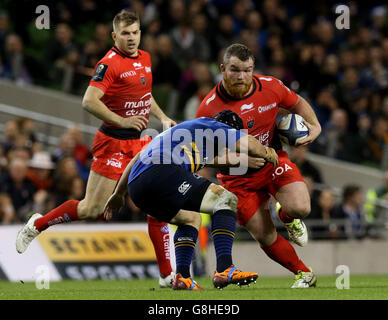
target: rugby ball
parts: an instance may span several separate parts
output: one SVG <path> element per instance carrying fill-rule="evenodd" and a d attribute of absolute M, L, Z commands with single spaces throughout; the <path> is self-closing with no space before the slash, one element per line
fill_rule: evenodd
<path fill-rule="evenodd" d="M 285 143 L 291 146 L 297 145 L 299 141 L 306 137 L 310 133 L 304 122 L 305 121 L 303 117 L 297 114 L 288 114 L 286 115 L 279 115 L 276 120 L 278 135 L 281 140 Z"/>

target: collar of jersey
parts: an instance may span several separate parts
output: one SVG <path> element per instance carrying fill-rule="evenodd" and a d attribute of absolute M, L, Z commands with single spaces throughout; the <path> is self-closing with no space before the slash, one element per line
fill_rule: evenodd
<path fill-rule="evenodd" d="M 121 51 L 115 46 L 114 46 L 110 49 L 113 51 L 125 58 L 136 59 L 138 59 L 140 55 L 140 53 L 138 50 L 138 55 L 136 56 L 130 56 L 126 54 Z"/>

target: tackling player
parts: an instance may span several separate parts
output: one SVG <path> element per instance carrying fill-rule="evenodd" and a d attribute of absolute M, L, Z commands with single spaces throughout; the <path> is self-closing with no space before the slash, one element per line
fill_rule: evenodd
<path fill-rule="evenodd" d="M 120 180 L 117 188 L 106 204 L 104 212 L 106 219 L 110 219 L 113 210 L 117 210 L 123 205 L 126 192 L 128 191 L 135 204 L 159 220 L 178 225 L 174 238 L 176 261 L 176 274 L 173 285 L 173 289 L 189 290 L 202 290 L 190 276 L 190 266 L 201 223 L 200 212 L 212 215 L 212 225 L 211 230 L 214 242 L 217 261 L 217 266 L 213 278 L 213 283 L 216 288 L 222 288 L 231 283 L 242 285 L 246 285 L 258 278 L 257 273 L 247 272 L 242 272 L 233 265 L 232 258 L 232 248 L 236 225 L 237 197 L 221 186 L 212 183 L 206 179 L 194 173 L 210 163 L 214 167 L 221 161 L 216 160 L 228 149 L 235 148 L 237 153 L 242 152 L 258 160 L 251 168 L 257 168 L 264 165 L 263 158 L 273 164 L 277 164 L 277 155 L 274 149 L 265 147 L 254 138 L 234 129 L 242 129 L 242 121 L 236 114 L 227 110 L 221 112 L 212 119 L 206 118 L 200 118 L 183 122 L 155 137 L 150 144 L 131 161 Z M 162 213 L 160 207 L 165 209 Z"/>
<path fill-rule="evenodd" d="M 298 257 L 292 245 L 277 233 L 271 217 L 268 205 L 268 201 L 271 194 L 280 204 L 279 217 L 287 229 L 290 239 L 300 246 L 306 245 L 308 238 L 307 230 L 301 218 L 306 217 L 310 212 L 310 200 L 308 191 L 303 179 L 296 165 L 290 161 L 286 152 L 281 149 L 280 141 L 275 133 L 276 117 L 279 108 L 284 108 L 290 112 L 300 114 L 305 120 L 310 133 L 299 145 L 306 145 L 315 140 L 321 131 L 321 127 L 312 108 L 304 99 L 293 92 L 277 79 L 270 76 L 254 75 L 254 56 L 246 46 L 239 44 L 233 44 L 226 49 L 221 69 L 223 76 L 222 80 L 204 99 L 198 109 L 196 117 L 211 117 L 225 109 L 230 109 L 240 116 L 249 134 L 253 136 L 262 144 L 275 148 L 279 157 L 279 164 L 275 167 L 269 164 L 256 171 L 251 170 L 245 175 L 229 175 L 227 171 L 221 172 L 217 176 L 221 184 L 239 198 L 237 218 L 239 223 L 244 226 L 259 243 L 268 256 L 295 274 L 295 281 L 292 288 L 304 288 L 316 285 L 316 277 L 313 273 Z"/>
<path fill-rule="evenodd" d="M 155 101 L 151 93 L 152 85 L 151 58 L 148 52 L 138 49 L 141 35 L 139 16 L 135 13 L 123 10 L 114 17 L 112 36 L 115 44 L 98 63 L 93 76 L 83 98 L 83 108 L 104 122 L 96 134 L 92 148 L 93 160 L 87 185 L 85 198 L 81 201 L 69 200 L 43 216 L 37 213 L 32 216 L 17 237 L 16 246 L 18 252 L 23 253 L 34 238 L 45 229 L 54 224 L 86 219 L 101 219 L 104 205 L 114 189 L 122 173 L 129 162 L 151 139 L 147 137 L 140 138 L 142 130 L 146 128 L 150 113 L 169 127 L 177 124 L 165 115 Z M 159 282 L 160 287 L 171 286 L 173 276 L 169 258 L 169 252 L 165 252 L 164 241 L 169 241 L 167 224 L 147 216 L 149 234 L 153 243 L 161 275 Z"/>

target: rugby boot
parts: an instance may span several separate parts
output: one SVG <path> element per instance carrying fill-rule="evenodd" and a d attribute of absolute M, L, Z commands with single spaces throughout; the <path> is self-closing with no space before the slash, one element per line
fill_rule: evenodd
<path fill-rule="evenodd" d="M 220 289 L 225 287 L 230 284 L 235 284 L 239 286 L 248 285 L 252 282 L 256 283 L 256 279 L 258 278 L 258 274 L 251 272 L 243 272 L 239 270 L 233 265 L 228 268 L 222 272 L 215 271 L 212 281 L 215 288 Z"/>

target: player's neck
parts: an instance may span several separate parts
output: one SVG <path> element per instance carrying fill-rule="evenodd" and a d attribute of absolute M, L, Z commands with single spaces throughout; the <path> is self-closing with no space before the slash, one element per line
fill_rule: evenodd
<path fill-rule="evenodd" d="M 121 49 L 120 48 L 120 47 L 115 44 L 114 46 L 122 55 L 133 58 L 138 56 L 138 50 L 134 51 L 136 52 L 132 54 L 130 54 Z"/>

